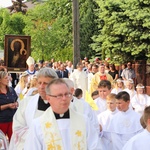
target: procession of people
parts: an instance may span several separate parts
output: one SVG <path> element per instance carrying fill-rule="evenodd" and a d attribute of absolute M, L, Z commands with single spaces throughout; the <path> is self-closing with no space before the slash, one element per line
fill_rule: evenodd
<path fill-rule="evenodd" d="M 28 67 L 27 71 L 20 73 L 10 74 L 4 66 L 0 66 L 0 130 L 1 130 L 0 134 L 4 139 L 4 141 L 0 141 L 0 147 L 7 150 L 89 150 L 139 150 L 141 145 L 144 144 L 144 150 L 149 150 L 150 146 L 149 142 L 150 138 L 150 96 L 145 93 L 145 85 L 136 82 L 136 75 L 135 71 L 132 67 L 132 62 L 128 62 L 126 67 L 119 70 L 116 69 L 114 64 L 109 64 L 98 59 L 95 59 L 94 62 L 90 62 L 86 59 L 77 63 L 76 68 L 73 68 L 72 62 L 68 60 L 65 62 L 50 60 L 36 62 L 30 55 L 26 62 Z"/>

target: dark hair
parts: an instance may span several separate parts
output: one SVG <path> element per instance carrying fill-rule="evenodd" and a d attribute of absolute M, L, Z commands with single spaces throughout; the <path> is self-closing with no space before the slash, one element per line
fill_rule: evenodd
<path fill-rule="evenodd" d="M 48 67 L 52 68 L 52 63 L 49 63 L 45 66 Z"/>
<path fill-rule="evenodd" d="M 123 91 L 119 92 L 116 96 L 117 101 L 118 100 L 122 100 L 126 102 L 129 101 L 130 101 L 130 96 L 126 91 Z"/>
<path fill-rule="evenodd" d="M 116 70 L 115 65 L 113 64 L 111 64 L 108 66 L 112 68 L 112 70 Z"/>
<path fill-rule="evenodd" d="M 111 82 L 107 80 L 101 80 L 98 85 L 98 89 L 99 88 L 105 87 L 103 88 L 107 87 L 110 91 L 111 87 Z"/>
<path fill-rule="evenodd" d="M 150 106 L 148 106 L 144 109 L 143 118 L 144 122 L 147 127 L 147 120 L 150 119 Z"/>
<path fill-rule="evenodd" d="M 44 60 L 39 60 L 39 63 L 42 64 L 44 63 Z"/>
<path fill-rule="evenodd" d="M 83 93 L 82 89 L 78 88 L 77 88 L 74 93 L 74 96 L 77 97 L 79 97 L 82 93 L 83 95 Z"/>
<path fill-rule="evenodd" d="M 92 67 L 95 67 L 97 69 L 100 67 L 96 64 L 93 64 Z"/>
<path fill-rule="evenodd" d="M 84 65 L 80 62 L 78 62 L 76 66 L 77 68 L 81 66 L 82 65 Z"/>
<path fill-rule="evenodd" d="M 145 124 L 143 116 L 141 116 L 140 121 L 141 126 L 145 129 L 147 125 Z"/>
<path fill-rule="evenodd" d="M 0 66 L 0 71 L 6 71 L 6 68 L 4 66 Z"/>
<path fill-rule="evenodd" d="M 97 89 L 96 91 L 92 92 L 91 96 L 93 97 L 94 96 L 99 95 L 99 93 Z"/>
<path fill-rule="evenodd" d="M 34 65 L 35 69 L 36 68 L 40 66 L 37 64 Z"/>

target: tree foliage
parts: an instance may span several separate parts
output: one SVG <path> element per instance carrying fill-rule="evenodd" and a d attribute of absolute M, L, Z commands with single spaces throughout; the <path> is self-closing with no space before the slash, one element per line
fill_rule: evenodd
<path fill-rule="evenodd" d="M 98 24 L 95 20 L 97 19 L 97 17 L 95 14 L 95 10 L 99 7 L 98 6 L 95 2 L 96 1 L 90 0 L 80 0 L 79 6 L 80 8 L 79 7 L 80 11 L 79 9 L 80 16 L 79 20 L 80 24 L 80 44 L 81 58 L 85 57 L 86 55 L 88 58 L 95 55 L 95 50 L 94 52 L 90 46 L 91 42 L 92 44 L 92 39 L 91 37 L 95 34 L 97 33 L 98 27 L 97 28 Z"/>
<path fill-rule="evenodd" d="M 31 44 L 32 56 L 36 59 L 48 59 L 55 58 L 55 60 L 60 60 L 64 61 L 68 59 L 69 60 L 73 60 L 73 50 L 72 19 L 73 14 L 72 13 L 72 1 L 64 0 L 49 0 L 43 3 L 38 3 L 35 8 L 30 10 L 29 9 L 25 16 L 20 13 L 16 13 L 11 16 L 5 8 L 5 11 L 1 11 L 0 16 L 0 26 L 2 30 L 0 31 L 1 41 L 0 41 L 2 46 L 4 42 L 4 34 L 31 35 Z M 89 45 L 92 41 L 91 38 L 97 30 L 97 27 L 94 21 L 95 17 L 94 10 L 97 6 L 95 2 L 90 0 L 80 0 L 80 42 L 81 58 L 86 57 L 84 56 L 90 57 L 96 51 L 92 51 Z"/>
<path fill-rule="evenodd" d="M 80 16 L 80 42 L 81 58 L 86 56 L 89 58 L 98 55 L 102 56 L 102 60 L 109 56 L 113 61 L 120 62 L 124 62 L 130 59 L 145 59 L 150 58 L 150 36 L 149 32 L 150 28 L 150 8 L 149 10 L 150 2 L 147 0 L 114 0 L 79 0 Z M 48 60 L 55 57 L 55 60 L 60 60 L 64 61 L 73 59 L 73 55 L 72 14 L 72 1 L 64 0 L 48 0 L 42 3 L 37 3 L 36 7 L 30 10 L 24 15 L 21 13 L 16 13 L 11 15 L 7 9 L 0 9 L 0 44 L 1 48 L 4 48 L 4 37 L 6 34 L 27 35 L 31 35 L 31 45 L 32 55 L 36 60 L 41 59 Z"/>
<path fill-rule="evenodd" d="M 32 41 L 32 55 L 37 59 L 43 59 L 48 60 L 52 58 L 54 58 L 57 60 L 61 60 L 63 61 L 70 58 L 70 60 L 72 60 L 71 55 L 72 57 L 72 34 L 71 36 L 72 30 L 72 26 L 70 26 L 71 19 L 71 15 L 67 15 L 72 13 L 71 12 L 71 6 L 66 4 L 66 0 L 57 1 L 53 0 L 51 0 L 46 2 L 41 5 L 39 5 L 32 10 L 28 11 L 26 19 L 26 24 L 28 24 L 29 25 L 24 28 L 25 33 L 31 35 Z M 63 54 L 66 53 L 66 55 Z"/>
<path fill-rule="evenodd" d="M 108 0 L 98 0 L 97 3 L 99 6 L 99 35 L 97 35 L 93 36 L 93 41 L 95 42 L 91 45 L 94 50 L 100 54 L 104 53 L 106 54 L 101 57 L 105 58 L 106 57 L 110 57 L 112 61 L 113 60 L 115 59 L 120 62 L 125 61 L 129 59 L 144 59 L 142 58 L 147 59 L 150 55 L 150 36 L 149 32 L 150 28 L 150 1 L 144 0 L 125 0 L 127 1 L 121 0 L 114 0 L 116 1 Z"/>
<path fill-rule="evenodd" d="M 25 25 L 24 18 L 22 14 L 23 13 L 17 13 L 10 15 L 9 11 L 6 9 L 0 9 L 0 46 L 3 50 L 4 48 L 4 38 L 6 34 L 13 34 L 20 35 L 24 35 L 23 28 L 24 30 Z"/>

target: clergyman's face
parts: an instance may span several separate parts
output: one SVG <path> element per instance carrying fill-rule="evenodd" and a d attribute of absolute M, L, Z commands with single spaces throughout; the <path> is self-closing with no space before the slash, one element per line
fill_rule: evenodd
<path fill-rule="evenodd" d="M 105 72 L 105 66 L 100 66 L 99 69 L 100 73 L 104 74 Z"/>
<path fill-rule="evenodd" d="M 32 65 L 29 65 L 29 69 L 30 71 L 34 71 L 34 64 L 30 64 Z"/>
<path fill-rule="evenodd" d="M 70 104 L 70 102 L 72 98 L 72 96 L 70 97 L 67 96 L 69 92 L 69 89 L 66 84 L 60 83 L 62 84 L 57 84 L 51 85 L 50 90 L 50 95 L 47 95 L 47 99 L 49 102 L 52 108 L 55 113 L 61 114 L 65 113 L 68 109 Z M 56 96 L 61 96 L 61 98 L 55 97 Z M 50 96 L 51 95 L 53 96 Z"/>
<path fill-rule="evenodd" d="M 41 76 L 40 78 L 39 76 L 37 80 L 38 84 L 38 91 L 39 95 L 43 98 L 42 99 L 46 100 L 46 93 L 45 89 L 47 85 L 47 84 L 53 79 L 49 77 L 45 77 Z"/>

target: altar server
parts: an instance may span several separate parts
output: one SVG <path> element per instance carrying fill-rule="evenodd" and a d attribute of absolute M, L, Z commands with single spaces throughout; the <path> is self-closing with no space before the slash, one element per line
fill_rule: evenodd
<path fill-rule="evenodd" d="M 144 129 L 144 131 L 136 135 L 128 141 L 125 145 L 122 150 L 141 150 L 141 149 L 145 150 L 149 150 L 150 148 L 150 106 L 149 106 L 145 108 L 143 118 L 144 122 L 146 125 L 146 129 Z"/>

